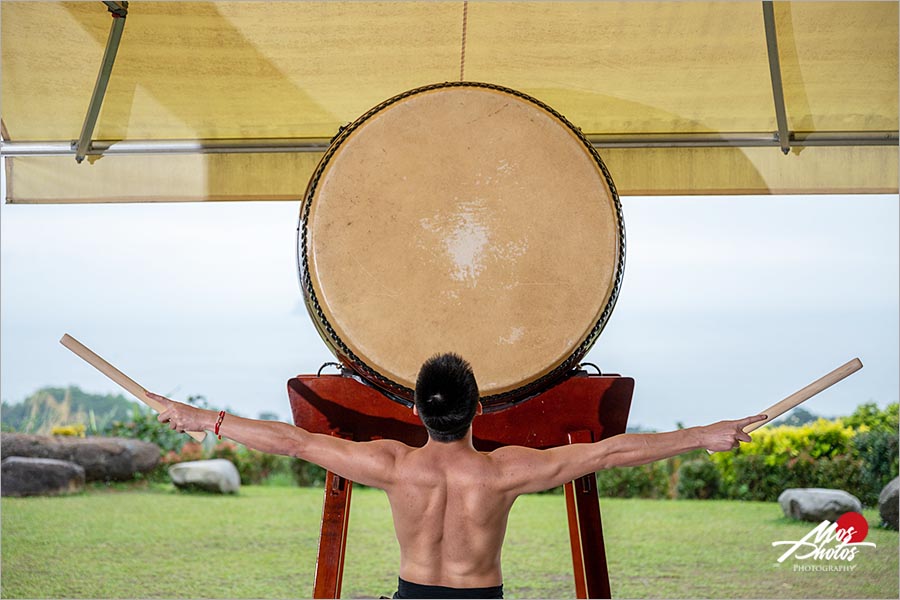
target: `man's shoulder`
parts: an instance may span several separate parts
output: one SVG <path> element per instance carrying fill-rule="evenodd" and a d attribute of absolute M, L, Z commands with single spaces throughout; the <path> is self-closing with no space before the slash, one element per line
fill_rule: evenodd
<path fill-rule="evenodd" d="M 417 448 L 396 440 L 390 439 L 377 439 L 372 441 L 363 442 L 359 444 L 361 450 L 368 451 L 378 450 L 390 452 L 396 454 L 407 454 L 416 450 Z"/>
<path fill-rule="evenodd" d="M 500 467 L 517 464 L 526 464 L 538 460 L 545 452 L 541 450 L 522 446 L 512 445 L 499 448 L 483 454 L 491 463 Z"/>
<path fill-rule="evenodd" d="M 543 450 L 517 445 L 507 445 L 486 453 L 485 456 L 495 459 L 503 459 L 514 458 L 522 456 L 531 456 L 539 454 L 543 452 Z"/>

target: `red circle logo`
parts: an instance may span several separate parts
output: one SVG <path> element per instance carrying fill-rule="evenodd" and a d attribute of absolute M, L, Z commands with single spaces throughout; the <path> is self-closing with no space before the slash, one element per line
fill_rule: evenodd
<path fill-rule="evenodd" d="M 868 525 L 864 516 L 856 512 L 847 512 L 837 520 L 837 530 L 842 530 L 848 533 L 842 539 L 847 543 L 856 543 L 861 542 L 866 538 L 868 531 Z"/>

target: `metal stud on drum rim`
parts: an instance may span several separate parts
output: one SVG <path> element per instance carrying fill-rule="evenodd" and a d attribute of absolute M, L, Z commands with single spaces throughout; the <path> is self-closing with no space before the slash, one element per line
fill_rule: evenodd
<path fill-rule="evenodd" d="M 400 94 L 371 109 L 337 135 L 311 178 L 301 206 L 297 245 L 300 279 L 307 308 L 320 335 L 341 361 L 395 400 L 409 404 L 418 368 L 429 355 L 450 350 L 461 354 L 473 364 L 486 410 L 498 410 L 538 393 L 568 374 L 596 341 L 615 305 L 624 271 L 625 239 L 621 205 L 611 178 L 597 151 L 572 124 L 550 107 L 518 91 L 489 84 L 465 82 L 428 85 Z"/>

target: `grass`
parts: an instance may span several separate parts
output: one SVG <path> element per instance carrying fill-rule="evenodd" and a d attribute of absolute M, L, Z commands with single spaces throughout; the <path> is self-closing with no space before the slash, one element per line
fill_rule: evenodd
<path fill-rule="evenodd" d="M 71 497 L 2 499 L 2 598 L 274 598 L 311 596 L 321 509 L 321 489 L 248 486 L 235 496 L 183 494 L 166 485 L 134 491 L 123 488 L 96 489 Z M 789 559 L 779 566 L 773 541 L 801 539 L 812 525 L 786 520 L 775 503 L 602 499 L 601 504 L 613 597 L 834 598 L 898 598 L 898 534 L 874 527 L 876 512 L 865 512 L 871 527 L 868 539 L 878 548 L 864 548 L 853 562 L 854 572 L 797 572 L 792 566 L 811 563 Z M 503 560 L 507 597 L 574 597 L 564 503 L 561 495 L 539 495 L 521 498 L 511 513 Z M 343 597 L 374 597 L 391 594 L 395 587 L 399 552 L 385 495 L 375 490 L 354 490 L 343 590 Z"/>

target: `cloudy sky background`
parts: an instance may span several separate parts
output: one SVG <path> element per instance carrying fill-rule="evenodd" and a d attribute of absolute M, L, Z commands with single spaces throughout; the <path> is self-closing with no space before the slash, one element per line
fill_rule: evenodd
<path fill-rule="evenodd" d="M 857 355 L 866 368 L 805 404 L 810 411 L 825 415 L 849 414 L 858 403 L 898 401 L 899 294 L 898 201 L 896 196 L 623 198 L 627 240 L 625 281 L 609 325 L 586 359 L 637 380 L 630 424 L 662 429 L 754 414 Z M 285 381 L 299 373 L 313 373 L 332 356 L 313 328 L 298 287 L 294 253 L 296 202 L 132 205 L 0 206 L 0 291 L 0 397 L 17 403 L 42 386 L 76 385 L 93 393 L 119 393 L 119 388 L 57 343 L 63 333 L 69 332 L 146 387 L 179 399 L 202 393 L 211 403 L 251 417 L 267 410 L 289 419 Z"/>

